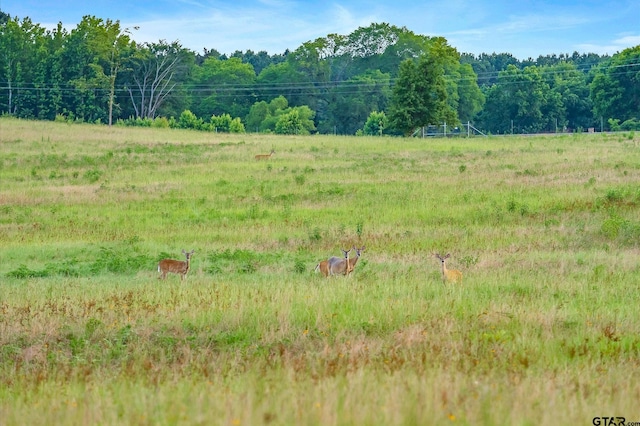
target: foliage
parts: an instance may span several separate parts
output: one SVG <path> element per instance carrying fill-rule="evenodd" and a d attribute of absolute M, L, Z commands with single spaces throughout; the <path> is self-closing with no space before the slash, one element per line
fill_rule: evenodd
<path fill-rule="evenodd" d="M 486 90 L 486 103 L 485 108 L 480 115 L 481 126 L 495 133 L 534 133 L 554 130 L 557 125 L 561 128 L 567 125 L 565 109 L 563 103 L 563 96 L 568 100 L 572 95 L 570 89 L 562 90 L 562 84 L 558 83 L 558 90 L 552 90 L 551 83 L 545 80 L 542 69 L 533 66 L 520 70 L 513 65 L 509 65 L 507 70 L 499 73 L 498 82 Z M 557 79 L 561 79 L 561 74 L 554 71 Z"/>
<path fill-rule="evenodd" d="M 255 72 L 250 64 L 244 63 L 238 58 L 233 57 L 225 61 L 214 58 L 207 58 L 202 65 L 194 69 L 190 79 L 191 110 L 198 116 L 204 116 L 228 114 L 234 116 L 245 116 L 252 102 L 252 87 L 256 78 Z"/>
<path fill-rule="evenodd" d="M 314 113 L 308 106 L 301 106 L 287 109 L 280 114 L 275 124 L 275 133 L 280 134 L 297 134 L 302 135 L 309 134 L 315 130 L 315 127 L 313 121 Z"/>
<path fill-rule="evenodd" d="M 636 64 L 639 59 L 638 47 L 630 48 L 610 57 L 591 53 L 551 55 L 520 61 L 508 53 L 472 55 L 456 52 L 442 37 L 429 37 L 386 23 L 374 23 L 345 35 L 332 34 L 304 43 L 295 50 L 271 55 L 265 52 L 237 51 L 228 56 L 210 48 L 200 55 L 182 47 L 179 42 L 134 43 L 136 28 L 122 28 L 120 22 L 85 15 L 75 28 L 67 31 L 60 23 L 50 31 L 26 18 L 21 19 L 4 14 L 0 29 L 0 112 L 18 117 L 51 120 L 63 118 L 70 122 L 140 124 L 163 116 L 171 126 L 186 109 L 206 121 L 213 115 L 250 118 L 253 105 L 283 96 L 292 108 L 307 106 L 313 113 L 313 126 L 304 126 L 309 132 L 351 134 L 362 129 L 371 112 L 384 110 L 396 132 L 407 133 L 427 122 L 446 122 L 450 126 L 469 121 L 476 127 L 492 133 L 578 131 L 604 123 L 627 122 L 624 128 L 632 129 L 639 116 Z M 238 132 L 242 123 L 248 131 L 274 132 L 278 116 L 272 113 L 269 117 L 263 112 L 234 127 Z M 426 91 L 441 102 L 425 109 L 421 99 L 410 96 L 411 90 Z M 288 116 L 289 124 L 281 123 L 280 129 L 289 127 L 294 116 Z M 402 61 L 413 61 L 416 69 L 412 70 Z M 419 85 L 410 88 L 412 80 Z"/>
<path fill-rule="evenodd" d="M 257 102 L 251 107 L 246 119 L 248 128 L 263 132 L 272 132 L 280 134 L 309 134 L 315 131 L 315 126 L 313 120 L 315 113 L 308 106 L 294 107 L 289 107 L 289 102 L 285 97 L 281 96 L 273 99 L 268 103 L 264 101 Z"/>
<path fill-rule="evenodd" d="M 595 73 L 591 87 L 591 98 L 594 108 L 594 114 L 607 120 L 611 118 L 623 121 L 640 118 L 640 74 L 637 69 L 640 62 L 640 45 L 625 50 L 615 55 L 608 61 L 600 66 Z"/>
<path fill-rule="evenodd" d="M 245 131 L 244 125 L 238 117 L 233 118 L 228 114 L 222 114 L 221 116 L 217 116 L 213 115 L 210 120 L 212 130 L 217 131 L 223 132 L 240 133 L 244 133 Z"/>
<path fill-rule="evenodd" d="M 388 125 L 388 120 L 385 113 L 383 111 L 381 112 L 373 111 L 369 116 L 362 131 L 363 135 L 370 135 L 374 136 L 376 135 L 381 136 L 385 131 Z"/>
<path fill-rule="evenodd" d="M 457 124 L 458 120 L 456 111 L 447 102 L 448 97 L 444 75 L 444 67 L 453 59 L 451 55 L 456 55 L 448 47 L 443 40 L 439 40 L 430 47 L 430 51 L 419 58 L 417 62 L 410 59 L 405 60 L 401 65 L 396 83 L 394 87 L 389 109 L 389 118 L 391 126 L 401 131 L 406 135 L 411 134 L 415 129 L 433 124 L 445 122 L 451 124 Z"/>
<path fill-rule="evenodd" d="M 189 110 L 184 110 L 181 114 L 177 122 L 179 128 L 188 129 L 192 129 L 199 130 L 204 128 L 204 122 L 202 118 L 198 118 L 194 113 Z"/>

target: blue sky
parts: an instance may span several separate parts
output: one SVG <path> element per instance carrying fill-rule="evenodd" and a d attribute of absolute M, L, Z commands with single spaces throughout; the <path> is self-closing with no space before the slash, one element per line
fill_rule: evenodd
<path fill-rule="evenodd" d="M 206 48 L 229 54 L 237 50 L 266 51 L 271 54 L 282 53 L 287 49 L 294 50 L 303 43 L 333 33 L 346 35 L 359 27 L 365 27 L 374 22 L 406 27 L 417 34 L 445 37 L 451 46 L 464 53 L 510 53 L 519 59 L 536 58 L 540 55 L 580 52 L 611 55 L 624 49 L 640 45 L 640 0 L 591 1 L 563 0 L 536 1 L 532 0 L 444 0 L 415 1 L 405 0 L 383 1 L 370 0 L 328 1 L 290 0 L 226 1 L 206 0 L 0 0 L 0 10 L 18 18 L 29 17 L 36 23 L 51 29 L 60 21 L 67 30 L 75 28 L 85 14 L 120 22 L 122 27 L 140 27 L 132 36 L 137 42 L 179 41 L 182 46 L 201 53 Z"/>

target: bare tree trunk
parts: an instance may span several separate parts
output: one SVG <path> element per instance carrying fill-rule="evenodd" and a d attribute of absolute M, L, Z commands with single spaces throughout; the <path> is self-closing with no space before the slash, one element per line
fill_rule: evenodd
<path fill-rule="evenodd" d="M 178 50 L 175 45 L 153 45 L 159 51 L 150 51 L 151 55 L 147 58 L 141 61 L 138 69 L 133 76 L 133 87 L 128 87 L 128 91 L 135 111 L 138 118 L 149 118 L 154 119 L 157 115 L 159 109 L 167 98 L 175 88 L 177 84 L 173 81 L 176 71 L 181 64 L 182 60 Z"/>

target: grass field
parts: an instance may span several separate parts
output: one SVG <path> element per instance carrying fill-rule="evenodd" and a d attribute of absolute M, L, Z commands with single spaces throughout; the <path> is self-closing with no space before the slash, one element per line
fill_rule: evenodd
<path fill-rule="evenodd" d="M 619 416 L 639 422 L 640 378 L 640 136 L 629 133 L 457 139 L 414 139 L 320 136 L 228 135 L 161 129 L 127 128 L 0 119 L 0 424 L 269 425 L 511 425 L 592 424 L 595 416 Z M 347 247 L 367 246 L 351 277 L 324 277 L 313 271 L 317 263 Z M 157 262 L 166 257 L 183 260 L 182 250 L 196 250 L 185 282 L 176 275 L 158 281 Z M 436 253 L 452 253 L 447 265 L 463 272 L 463 283 L 444 285 Z M 255 161 L 254 155 L 267 153 L 276 150 L 270 160 Z"/>

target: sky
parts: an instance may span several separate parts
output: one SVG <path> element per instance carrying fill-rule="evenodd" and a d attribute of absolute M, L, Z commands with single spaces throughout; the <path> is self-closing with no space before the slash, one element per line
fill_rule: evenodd
<path fill-rule="evenodd" d="M 184 47 L 199 53 L 214 49 L 221 53 L 230 54 L 238 50 L 265 51 L 272 55 L 296 49 L 304 43 L 332 34 L 348 35 L 359 27 L 367 27 L 373 23 L 386 23 L 407 29 L 421 35 L 443 37 L 461 53 L 479 54 L 508 53 L 521 60 L 552 54 L 592 53 L 612 55 L 627 48 L 640 45 L 640 1 L 636 0 L 430 0 L 424 1 L 398 0 L 388 1 L 374 0 L 320 1 L 298 0 L 134 0 L 0 0 L 0 11 L 21 19 L 26 17 L 46 28 L 54 28 L 60 21 L 69 32 L 87 15 L 119 22 L 122 28 L 132 29 L 132 38 L 137 42 L 177 41 Z"/>

